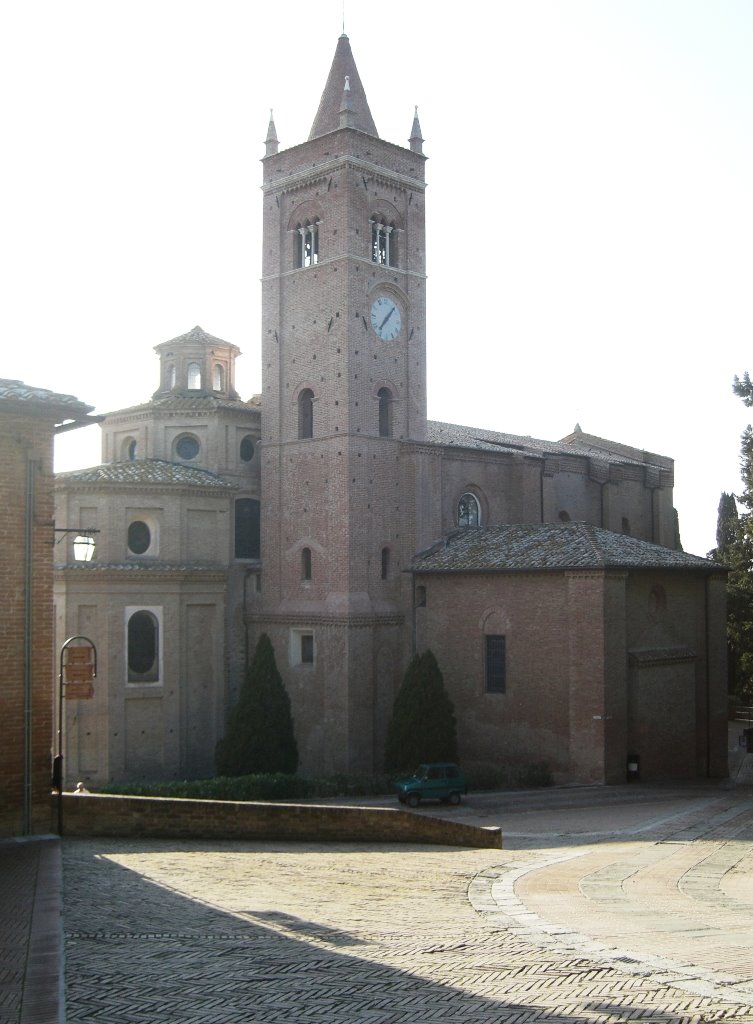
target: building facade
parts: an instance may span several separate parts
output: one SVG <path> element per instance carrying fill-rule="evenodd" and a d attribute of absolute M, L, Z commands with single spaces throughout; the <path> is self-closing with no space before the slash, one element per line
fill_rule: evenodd
<path fill-rule="evenodd" d="M 57 536 L 54 515 L 53 441 L 55 433 L 87 421 L 90 408 L 74 398 L 11 380 L 0 380 L 0 477 L 4 496 L 0 508 L 0 530 L 3 540 L 0 574 L 3 582 L 4 612 L 0 629 L 0 646 L 5 678 L 0 693 L 0 715 L 4 728 L 0 759 L 0 836 L 29 834 L 50 831 L 50 799 L 54 729 L 56 661 L 53 636 L 53 555 Z"/>
<path fill-rule="evenodd" d="M 308 141 L 282 151 L 270 120 L 263 163 L 262 388 L 261 399 L 243 403 L 232 386 L 237 348 L 197 329 L 158 347 L 161 385 L 150 402 L 105 418 L 102 467 L 60 477 L 59 498 L 70 519 L 91 520 L 103 533 L 94 563 L 61 567 L 58 577 L 61 629 L 92 627 L 104 636 L 109 676 L 86 724 L 69 711 L 70 744 L 81 751 L 77 773 L 95 783 L 99 778 L 209 774 L 214 746 L 236 694 L 248 654 L 262 632 L 269 633 L 292 704 L 302 770 L 313 773 L 379 771 L 391 708 L 406 665 L 415 649 L 428 643 L 438 654 L 460 721 L 461 755 L 466 764 L 545 759 L 549 750 L 558 779 L 605 781 L 623 778 L 628 744 L 656 741 L 641 725 L 648 702 L 636 698 L 624 713 L 640 719 L 633 729 L 610 727 L 601 736 L 600 769 L 577 761 L 578 735 L 553 742 L 540 700 L 546 687 L 530 629 L 556 619 L 569 638 L 568 694 L 578 693 L 582 677 L 602 692 L 615 678 L 604 660 L 604 642 L 610 647 L 609 667 L 643 649 L 628 627 L 632 604 L 603 581 L 615 572 L 631 582 L 655 549 L 674 559 L 666 568 L 704 590 L 712 569 L 707 561 L 677 553 L 672 460 L 576 431 L 556 443 L 427 420 L 425 191 L 423 141 L 416 115 L 407 148 L 379 138 L 347 37 L 341 36 Z M 529 669 L 512 637 L 504 657 L 517 658 L 505 696 L 485 715 L 485 682 L 463 669 L 484 647 L 488 623 L 512 622 L 511 607 L 529 600 L 499 560 L 490 566 L 429 572 L 423 553 L 455 532 L 502 541 L 493 531 L 515 525 L 547 526 L 548 545 L 566 549 L 573 526 L 587 523 L 628 545 L 618 566 L 586 565 L 601 580 L 602 606 L 611 610 L 596 631 L 591 587 L 587 612 L 573 613 L 569 588 L 547 576 L 542 608 L 528 622 Z M 724 635 L 723 603 L 715 596 L 709 620 L 675 621 L 690 605 L 669 602 L 673 649 L 693 650 L 698 691 L 723 692 L 726 678 L 719 643 L 693 638 Z M 718 718 L 695 701 L 694 730 L 709 738 L 693 769 L 720 770 Z M 131 663 L 141 642 L 160 666 L 141 679 Z M 676 762 L 647 758 L 647 770 L 659 775 Z M 519 741 L 498 739 L 503 729 L 519 731 Z M 563 690 L 552 701 L 562 712 Z"/>

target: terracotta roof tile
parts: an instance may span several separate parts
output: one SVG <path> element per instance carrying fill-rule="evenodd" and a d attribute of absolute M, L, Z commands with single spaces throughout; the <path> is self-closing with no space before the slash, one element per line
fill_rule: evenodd
<path fill-rule="evenodd" d="M 575 569 L 642 568 L 697 570 L 711 572 L 726 571 L 718 563 L 583 523 L 520 524 L 491 527 L 459 529 L 414 558 L 413 569 L 418 572 L 534 571 Z"/>
<path fill-rule="evenodd" d="M 80 415 L 94 408 L 85 404 L 75 397 L 70 395 L 56 393 L 46 389 L 29 386 L 20 381 L 0 378 L 0 401 L 24 403 L 39 405 L 49 405 L 55 408 L 70 407 L 71 413 Z"/>
<path fill-rule="evenodd" d="M 598 450 L 588 446 L 558 441 L 548 441 L 530 437 L 505 433 L 436 421 L 427 421 L 427 439 L 430 443 L 499 452 L 504 451 L 537 457 L 544 455 L 561 456 L 583 456 L 592 459 L 596 458 L 606 463 L 626 463 L 644 465 L 643 459 L 634 459 L 624 454 Z"/>
<path fill-rule="evenodd" d="M 145 459 L 110 463 L 84 469 L 56 474 L 56 479 L 64 482 L 127 485 L 147 484 L 152 485 L 187 485 L 220 490 L 229 490 L 236 489 L 236 485 L 226 482 L 212 472 L 158 459 Z"/>

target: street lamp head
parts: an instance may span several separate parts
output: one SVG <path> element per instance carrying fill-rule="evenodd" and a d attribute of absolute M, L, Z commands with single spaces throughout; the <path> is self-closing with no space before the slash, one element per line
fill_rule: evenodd
<path fill-rule="evenodd" d="M 75 561 L 80 562 L 88 562 L 92 560 L 94 552 L 95 546 L 94 538 L 89 534 L 80 534 L 74 538 L 73 545 L 73 552 Z"/>

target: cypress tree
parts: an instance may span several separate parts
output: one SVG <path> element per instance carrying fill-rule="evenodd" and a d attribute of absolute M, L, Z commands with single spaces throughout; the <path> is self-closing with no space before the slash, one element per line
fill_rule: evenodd
<path fill-rule="evenodd" d="M 215 751 L 215 766 L 219 775 L 232 776 L 261 773 L 295 773 L 298 765 L 298 755 L 289 698 L 276 665 L 273 647 L 267 634 L 262 634 L 259 638 L 252 661 L 248 667 L 237 704 L 231 712 L 225 737 L 218 742 Z"/>
<path fill-rule="evenodd" d="M 428 650 L 414 656 L 409 665 L 394 703 L 392 715 L 388 728 L 385 750 L 385 768 L 389 771 L 413 769 L 421 762 L 454 761 L 457 757 L 456 723 L 453 705 L 445 689 L 442 675 L 434 654 Z"/>

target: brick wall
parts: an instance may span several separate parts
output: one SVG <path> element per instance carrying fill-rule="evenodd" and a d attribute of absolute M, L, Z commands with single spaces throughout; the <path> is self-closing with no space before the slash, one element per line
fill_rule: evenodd
<path fill-rule="evenodd" d="M 0 651 L 3 667 L 3 684 L 0 688 L 0 718 L 4 736 L 0 745 L 0 835 L 19 834 L 24 830 L 24 798 L 30 799 L 32 832 L 49 830 L 48 798 L 51 769 L 53 686 L 52 593 L 52 423 L 35 415 L 0 413 L 0 477 L 4 495 L 0 507 L 0 535 L 3 539 L 0 569 L 3 585 L 3 614 L 0 620 Z M 27 589 L 26 542 L 27 485 L 33 490 L 30 525 L 31 561 L 29 576 L 32 584 L 29 603 L 30 651 L 28 666 L 31 693 L 30 752 L 31 771 L 27 780 L 30 790 L 25 791 L 25 720 Z"/>
<path fill-rule="evenodd" d="M 399 809 L 250 802 L 236 802 L 66 793 L 63 797 L 63 833 L 68 836 L 113 836 L 183 838 L 266 839 L 317 842 L 409 843 L 479 848 L 502 848 L 502 839 L 499 827 L 483 828 L 421 815 Z M 53 809 L 56 814 L 57 797 L 53 797 Z"/>

